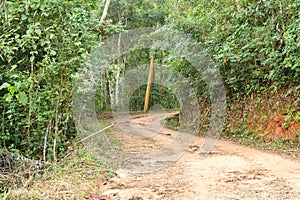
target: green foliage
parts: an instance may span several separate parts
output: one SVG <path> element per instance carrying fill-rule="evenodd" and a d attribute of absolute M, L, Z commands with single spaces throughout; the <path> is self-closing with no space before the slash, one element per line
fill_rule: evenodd
<path fill-rule="evenodd" d="M 107 19 L 106 23 L 119 24 L 123 29 L 127 30 L 144 27 L 159 27 L 164 24 L 168 14 L 168 6 L 165 5 L 166 2 L 161 0 L 156 1 L 148 0 L 140 1 L 142 0 L 125 0 L 127 1 L 119 0 L 112 0 L 108 12 Z M 110 110 L 111 105 L 111 101 L 110 96 L 116 85 L 116 65 L 122 65 L 121 75 L 127 71 L 141 64 L 149 63 L 149 54 L 148 50 L 143 50 L 139 51 L 134 51 L 128 52 L 124 55 L 123 55 L 118 59 L 122 62 L 115 61 L 108 69 L 104 69 L 101 76 L 104 78 L 99 80 L 96 94 L 96 111 L 106 111 Z M 105 36 L 111 35 L 110 32 L 106 32 Z M 111 26 L 111 25 L 106 28 L 108 31 Z M 141 99 L 145 97 L 139 97 Z"/>
<path fill-rule="evenodd" d="M 51 159 L 64 154 L 70 139 L 76 136 L 71 114 L 72 108 L 71 100 L 73 79 L 78 68 L 83 67 L 89 50 L 99 42 L 99 16 L 92 15 L 97 6 L 93 1 L 78 0 L 66 1 L 53 0 L 49 1 L 32 0 L 28 1 L 20 0 L 17 1 L 5 1 L 0 16 L 0 68 L 1 72 L 0 99 L 1 120 L 0 125 L 0 147 L 19 152 L 33 157 L 41 158 L 44 146 L 46 146 L 47 159 Z"/>
<path fill-rule="evenodd" d="M 164 87 L 157 84 L 152 84 L 151 87 L 149 105 L 149 109 L 150 107 L 158 104 L 160 105 L 165 109 L 174 109 L 179 108 L 179 103 L 175 95 L 171 91 Z M 146 91 L 146 85 L 143 85 L 143 86 L 137 89 L 133 94 L 130 99 L 129 111 L 139 111 L 143 110 Z"/>
<path fill-rule="evenodd" d="M 72 99 L 73 81 L 77 74 L 78 69 L 84 68 L 86 60 L 92 48 L 99 43 L 102 37 L 106 37 L 123 29 L 130 29 L 142 27 L 159 27 L 167 23 L 175 29 L 189 34 L 203 45 L 220 68 L 230 100 L 237 99 L 254 93 L 277 92 L 281 90 L 289 91 L 286 95 L 298 98 L 300 89 L 300 62 L 299 57 L 300 35 L 299 2 L 290 0 L 269 0 L 261 1 L 241 0 L 237 1 L 227 0 L 210 1 L 202 0 L 177 1 L 173 0 L 139 1 L 134 0 L 122 1 L 112 0 L 104 27 L 100 27 L 99 20 L 104 6 L 103 2 L 82 0 L 61 1 L 55 0 L 44 1 L 40 0 L 19 0 L 11 1 L 1 1 L 0 17 L 0 147 L 17 153 L 21 153 L 41 159 L 44 152 L 48 160 L 63 155 L 71 139 L 76 136 L 72 116 Z M 108 110 L 111 99 L 111 90 L 116 86 L 116 64 L 121 66 L 120 75 L 136 67 L 150 62 L 150 55 L 149 50 L 139 50 L 126 53 L 113 63 L 101 76 L 96 97 L 96 110 Z M 189 84 L 196 88 L 197 95 L 203 97 L 209 97 L 204 82 L 188 61 L 177 58 L 170 52 L 157 53 L 156 62 L 170 66 L 188 78 Z M 156 84 L 151 91 L 151 105 L 159 103 L 168 108 L 176 107 L 176 97 L 168 90 L 162 90 Z M 145 88 L 135 92 L 131 99 L 131 109 L 136 110 L 142 108 Z M 295 113 L 294 119 L 299 122 L 299 115 Z"/>
<path fill-rule="evenodd" d="M 299 111 L 295 117 L 295 121 L 298 123 L 300 123 L 300 113 Z"/>
<path fill-rule="evenodd" d="M 199 41 L 207 48 L 217 64 L 220 68 L 227 87 L 229 96 L 237 98 L 245 94 L 258 93 L 267 91 L 276 92 L 282 89 L 299 86 L 300 74 L 299 60 L 296 55 L 299 55 L 299 15 L 298 11 L 300 7 L 299 2 L 287 0 L 282 1 L 278 0 L 274 1 L 269 0 L 265 1 L 253 1 L 247 0 L 237 1 L 221 0 L 219 1 L 195 1 L 181 2 L 178 8 L 171 15 L 169 21 L 172 21 L 174 27 L 190 34 Z"/>
<path fill-rule="evenodd" d="M 175 116 L 172 116 L 164 120 L 164 126 L 165 126 L 173 130 L 178 131 L 180 127 L 179 119 L 179 115 Z"/>
<path fill-rule="evenodd" d="M 167 15 L 167 11 L 165 7 L 165 1 L 159 0 L 160 1 L 144 0 L 128 0 L 124 1 L 120 0 L 113 0 L 111 3 L 111 12 L 109 12 L 108 17 L 110 19 L 115 23 L 119 23 L 120 22 L 125 25 L 126 29 L 132 29 L 142 27 L 155 27 L 164 24 Z"/>

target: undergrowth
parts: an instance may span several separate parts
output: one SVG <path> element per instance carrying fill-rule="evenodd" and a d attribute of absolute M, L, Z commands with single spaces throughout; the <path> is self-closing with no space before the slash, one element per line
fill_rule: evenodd
<path fill-rule="evenodd" d="M 228 140 L 241 144 L 254 147 L 259 148 L 266 150 L 269 150 L 290 155 L 296 158 L 300 158 L 300 132 L 298 135 L 296 140 L 291 140 L 288 138 L 270 139 L 266 139 L 265 140 L 264 135 L 258 135 L 254 133 L 254 131 L 249 130 L 248 131 L 246 127 L 238 129 L 232 129 L 229 127 L 225 127 L 222 134 L 221 135 L 221 139 Z M 179 116 L 172 116 L 168 118 L 164 121 L 164 126 L 173 130 L 178 130 L 180 126 L 179 120 Z"/>
<path fill-rule="evenodd" d="M 272 140 L 263 138 L 263 136 L 259 136 L 254 133 L 253 131 L 245 130 L 230 130 L 232 131 L 223 133 L 221 136 L 222 139 L 229 140 L 241 144 L 267 150 L 273 151 L 279 153 L 283 153 L 291 156 L 296 158 L 300 158 L 300 137 L 297 138 L 297 140 L 293 141 L 287 138 L 274 139 Z"/>
<path fill-rule="evenodd" d="M 26 177 L 22 178 L 22 181 L 17 183 L 12 180 L 12 184 L 0 193 L 0 199 L 7 200 L 36 200 L 41 199 L 46 200 L 61 199 L 59 200 L 80 199 L 102 199 L 103 186 L 107 180 L 115 175 L 114 171 L 108 164 L 100 160 L 95 151 L 82 143 L 82 138 L 78 138 L 68 150 L 65 157 L 61 159 L 56 163 L 52 163 L 45 169 Z M 100 119 L 98 123 L 92 126 L 96 129 L 101 129 L 111 124 L 111 117 Z M 113 130 L 109 129 L 104 133 L 107 135 L 113 134 Z M 119 141 L 111 141 L 116 145 L 120 145 Z"/>
<path fill-rule="evenodd" d="M 73 149 L 68 156 L 56 164 L 50 165 L 52 166 L 45 170 L 40 175 L 34 178 L 28 178 L 25 182 L 27 183 L 7 189 L 0 194 L 0 199 L 15 200 L 19 199 L 21 200 L 25 199 L 29 200 L 46 199 L 91 199 L 100 198 L 102 192 L 101 187 L 105 181 L 115 175 L 113 171 L 106 164 L 101 162 L 94 156 L 93 152 L 86 150 L 80 145 L 75 149 Z"/>

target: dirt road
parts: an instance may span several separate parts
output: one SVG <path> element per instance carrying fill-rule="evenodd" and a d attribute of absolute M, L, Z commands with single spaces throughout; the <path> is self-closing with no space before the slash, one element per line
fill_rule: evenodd
<path fill-rule="evenodd" d="M 107 182 L 103 194 L 108 199 L 132 200 L 145 199 L 154 199 L 205 200 L 209 199 L 213 200 L 218 199 L 230 200 L 235 199 L 247 200 L 254 199 L 272 199 L 276 200 L 283 199 L 300 199 L 300 164 L 299 160 L 295 160 L 275 154 L 219 140 L 216 145 L 212 153 L 204 158 L 199 157 L 199 149 L 203 142 L 203 138 L 199 137 L 195 137 L 192 143 L 188 145 L 181 156 L 174 161 L 165 162 L 164 165 L 159 165 L 162 169 L 153 170 L 153 168 L 145 173 L 133 173 L 135 168 L 141 169 L 142 161 L 137 158 L 134 163 L 129 159 L 122 168 L 117 171 L 117 176 Z M 178 132 L 165 128 L 161 128 L 158 133 L 149 137 L 137 137 L 133 135 L 127 134 L 116 128 L 114 136 L 122 141 L 124 150 L 128 152 L 140 154 L 158 151 L 173 141 Z M 161 117 L 154 118 L 144 117 L 134 119 L 129 122 L 141 127 L 149 127 L 150 123 L 161 121 Z"/>

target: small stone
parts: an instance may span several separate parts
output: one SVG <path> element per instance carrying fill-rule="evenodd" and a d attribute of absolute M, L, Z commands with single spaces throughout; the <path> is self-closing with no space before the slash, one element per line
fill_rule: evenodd
<path fill-rule="evenodd" d="M 129 200 L 143 200 L 143 198 L 141 197 L 136 196 L 132 196 Z"/>

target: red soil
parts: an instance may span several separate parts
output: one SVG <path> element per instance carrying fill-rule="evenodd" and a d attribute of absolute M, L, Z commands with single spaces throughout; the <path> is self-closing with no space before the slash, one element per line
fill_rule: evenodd
<path fill-rule="evenodd" d="M 296 121 L 287 122 L 283 114 L 277 113 L 276 112 L 273 116 L 269 117 L 265 123 L 261 123 L 259 126 L 263 128 L 262 130 L 258 132 L 258 134 L 263 135 L 268 139 L 274 139 L 287 138 L 292 140 L 296 140 L 298 135 L 300 132 L 300 124 L 295 122 Z"/>

